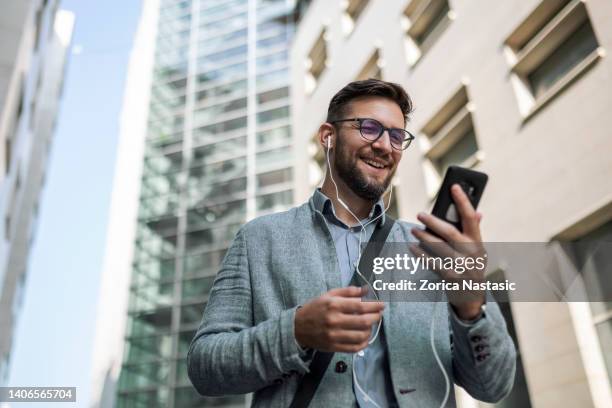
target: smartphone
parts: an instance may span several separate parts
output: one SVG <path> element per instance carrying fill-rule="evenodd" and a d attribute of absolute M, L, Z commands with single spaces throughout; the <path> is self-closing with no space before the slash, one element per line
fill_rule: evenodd
<path fill-rule="evenodd" d="M 475 210 L 478 205 L 488 180 L 487 174 L 477 171 L 457 166 L 449 166 L 447 170 L 432 210 L 432 214 L 454 225 L 460 231 L 462 231 L 462 226 L 459 214 L 451 195 L 451 187 L 455 184 L 459 184 L 468 197 Z M 428 232 L 432 233 L 428 228 Z"/>

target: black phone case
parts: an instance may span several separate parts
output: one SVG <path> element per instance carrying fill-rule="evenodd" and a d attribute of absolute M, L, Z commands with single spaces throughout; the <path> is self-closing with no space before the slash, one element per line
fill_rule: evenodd
<path fill-rule="evenodd" d="M 470 200 L 472 206 L 476 209 L 482 196 L 483 192 L 488 180 L 487 174 L 473 170 L 457 166 L 449 166 L 446 173 L 439 191 L 437 195 L 436 201 L 432 210 L 432 214 L 452 224 L 462 232 L 461 220 L 451 195 L 451 186 L 458 183 L 462 188 Z M 451 205 L 454 208 L 450 209 Z"/>

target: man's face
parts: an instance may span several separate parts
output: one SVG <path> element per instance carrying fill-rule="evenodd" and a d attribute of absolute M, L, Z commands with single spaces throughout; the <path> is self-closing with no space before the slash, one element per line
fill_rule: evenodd
<path fill-rule="evenodd" d="M 358 122 L 341 122 L 336 125 L 339 131 L 335 148 L 334 161 L 334 167 L 338 175 L 355 194 L 366 200 L 377 201 L 386 190 L 394 175 L 402 155 L 402 151 L 392 148 L 387 131 L 374 142 L 368 141 L 361 136 Z M 404 128 L 404 117 L 398 105 L 390 99 L 379 97 L 365 97 L 351 101 L 347 114 L 341 119 L 352 118 L 369 118 L 377 120 L 386 127 L 399 128 Z"/>

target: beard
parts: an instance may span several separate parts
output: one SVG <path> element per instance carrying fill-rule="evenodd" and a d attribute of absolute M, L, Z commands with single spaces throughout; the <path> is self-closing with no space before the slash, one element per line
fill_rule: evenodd
<path fill-rule="evenodd" d="M 334 166 L 338 175 L 351 190 L 358 196 L 366 200 L 373 202 L 378 201 L 387 189 L 394 175 L 395 171 L 390 171 L 388 175 L 383 182 L 378 182 L 374 180 L 368 180 L 368 178 L 359 168 L 357 164 L 359 159 L 356 154 L 350 154 L 346 148 L 341 137 L 337 139 L 336 148 L 336 153 L 334 156 Z"/>

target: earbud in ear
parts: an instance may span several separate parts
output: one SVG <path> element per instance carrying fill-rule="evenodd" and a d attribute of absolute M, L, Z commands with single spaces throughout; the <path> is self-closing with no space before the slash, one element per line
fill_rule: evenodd
<path fill-rule="evenodd" d="M 327 145 L 328 150 L 331 146 L 331 143 L 329 135 L 326 139 Z"/>

